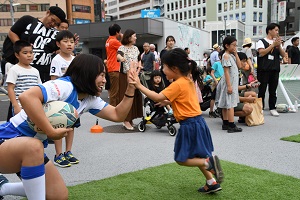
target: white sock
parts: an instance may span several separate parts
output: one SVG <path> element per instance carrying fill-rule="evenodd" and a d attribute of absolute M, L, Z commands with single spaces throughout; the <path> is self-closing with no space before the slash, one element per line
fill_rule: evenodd
<path fill-rule="evenodd" d="M 27 199 L 34 200 L 45 200 L 46 196 L 45 185 L 45 173 L 44 175 L 31 179 L 22 179 L 23 185 L 26 193 Z"/>
<path fill-rule="evenodd" d="M 206 181 L 208 185 L 211 185 L 215 182 L 217 181 L 213 178 L 209 180 L 206 180 Z"/>
<path fill-rule="evenodd" d="M 1 196 L 8 195 L 13 195 L 26 197 L 26 194 L 24 189 L 23 184 L 22 182 L 17 182 L 15 183 L 7 183 L 3 184 L 1 188 L 0 193 Z"/>

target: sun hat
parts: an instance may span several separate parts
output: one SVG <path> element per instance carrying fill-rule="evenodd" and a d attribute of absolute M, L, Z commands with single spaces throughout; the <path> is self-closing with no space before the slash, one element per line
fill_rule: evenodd
<path fill-rule="evenodd" d="M 242 45 L 243 47 L 249 44 L 253 45 L 252 44 L 252 42 L 251 38 L 245 38 L 244 40 L 244 44 Z"/>
<path fill-rule="evenodd" d="M 213 48 L 216 49 L 220 47 L 217 43 L 213 45 Z"/>
<path fill-rule="evenodd" d="M 65 12 L 60 8 L 56 6 L 51 6 L 49 9 L 50 13 L 51 13 L 57 16 L 61 21 L 65 20 L 66 16 Z"/>

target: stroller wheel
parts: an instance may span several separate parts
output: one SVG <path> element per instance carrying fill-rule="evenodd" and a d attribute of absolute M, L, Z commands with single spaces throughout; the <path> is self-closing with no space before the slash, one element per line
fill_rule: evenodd
<path fill-rule="evenodd" d="M 144 122 L 142 120 L 138 125 L 138 130 L 141 132 L 145 132 L 146 128 L 146 126 Z"/>
<path fill-rule="evenodd" d="M 168 127 L 169 133 L 171 136 L 175 136 L 177 132 L 177 128 L 176 130 L 175 126 L 172 125 Z"/>

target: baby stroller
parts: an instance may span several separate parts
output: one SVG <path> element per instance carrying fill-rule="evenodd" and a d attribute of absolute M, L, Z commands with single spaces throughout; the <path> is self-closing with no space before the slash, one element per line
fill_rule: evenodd
<path fill-rule="evenodd" d="M 177 132 L 177 131 L 176 127 L 172 124 L 177 123 L 177 122 L 173 115 L 168 114 L 168 110 L 164 107 L 161 107 L 155 106 L 155 102 L 150 99 L 147 97 L 144 98 L 144 115 L 141 122 L 138 125 L 138 130 L 143 133 L 146 129 L 146 124 L 153 124 L 159 129 L 165 126 L 167 126 L 169 133 L 171 136 L 175 136 Z M 142 72 L 140 75 L 140 79 L 142 84 L 146 87 L 149 88 L 148 86 L 150 82 L 149 83 L 150 80 L 151 72 Z M 147 106 L 150 109 L 146 111 Z"/>
<path fill-rule="evenodd" d="M 211 87 L 207 84 L 206 84 L 201 91 L 203 101 L 204 102 L 200 103 L 200 106 L 202 111 L 206 111 L 209 107 L 210 109 L 210 104 L 212 93 Z"/>

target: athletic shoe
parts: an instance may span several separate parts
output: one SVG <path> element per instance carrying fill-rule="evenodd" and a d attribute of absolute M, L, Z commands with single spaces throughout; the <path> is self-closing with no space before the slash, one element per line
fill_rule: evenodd
<path fill-rule="evenodd" d="M 228 127 L 230 126 L 226 125 L 223 124 L 222 126 L 222 130 L 228 130 Z"/>
<path fill-rule="evenodd" d="M 230 133 L 238 132 L 242 132 L 242 128 L 236 127 L 238 126 L 233 127 L 233 128 L 228 126 L 228 128 L 227 132 Z"/>
<path fill-rule="evenodd" d="M 71 165 L 71 163 L 65 158 L 64 154 L 60 153 L 62 154 L 58 154 L 60 155 L 56 157 L 55 155 L 54 160 L 54 164 L 58 166 L 63 168 L 68 167 L 72 166 Z"/>
<path fill-rule="evenodd" d="M 209 112 L 209 117 L 212 118 L 218 118 L 218 115 L 213 111 L 211 112 Z"/>
<path fill-rule="evenodd" d="M 222 189 L 219 183 L 215 182 L 211 185 L 208 185 L 207 183 L 202 187 L 198 189 L 198 192 L 207 194 L 217 192 L 221 190 L 222 190 Z"/>
<path fill-rule="evenodd" d="M 1 174 L 0 175 L 0 188 L 4 185 L 2 184 L 8 183 L 8 179 L 4 176 Z M 4 197 L 2 196 L 0 196 L 0 200 L 4 199 Z"/>
<path fill-rule="evenodd" d="M 224 177 L 224 173 L 223 173 L 219 159 L 216 155 L 209 157 L 206 161 L 208 162 L 209 166 L 207 169 L 207 171 L 210 171 L 215 177 L 217 182 L 220 184 L 223 182 Z"/>
<path fill-rule="evenodd" d="M 278 117 L 279 115 L 276 109 L 272 109 L 274 110 L 270 110 L 270 114 L 275 117 Z"/>
<path fill-rule="evenodd" d="M 70 152 L 72 151 L 67 151 L 69 152 L 65 152 L 64 155 L 64 156 L 66 159 L 67 160 L 72 164 L 78 164 L 79 162 L 79 160 L 73 156 L 74 155 Z"/>

